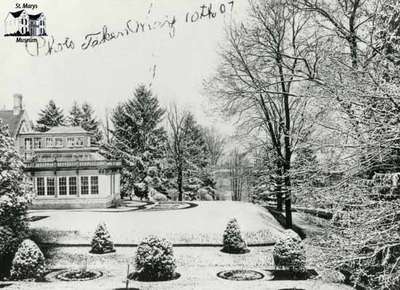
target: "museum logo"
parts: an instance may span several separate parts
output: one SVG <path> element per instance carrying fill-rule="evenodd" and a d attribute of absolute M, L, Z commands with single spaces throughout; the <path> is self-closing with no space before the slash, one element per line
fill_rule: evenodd
<path fill-rule="evenodd" d="M 5 25 L 5 32 L 4 36 L 11 37 L 17 37 L 17 42 L 24 42 L 37 41 L 34 37 L 41 36 L 47 36 L 46 23 L 46 18 L 44 13 L 28 13 L 28 10 L 35 10 L 38 6 L 35 4 L 29 4 L 25 3 L 23 4 L 16 4 L 17 11 L 8 13 L 4 21 Z M 31 38 L 24 38 L 29 37 Z"/>

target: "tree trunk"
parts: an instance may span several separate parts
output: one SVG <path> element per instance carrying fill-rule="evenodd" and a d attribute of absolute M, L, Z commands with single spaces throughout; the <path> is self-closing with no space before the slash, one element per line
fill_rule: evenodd
<path fill-rule="evenodd" d="M 179 201 L 183 201 L 183 173 L 182 166 L 179 166 L 178 169 L 178 178 L 177 176 L 178 190 L 179 194 L 178 199 Z"/>
<path fill-rule="evenodd" d="M 276 185 L 275 191 L 276 191 L 277 209 L 279 211 L 283 211 L 283 203 L 282 184 L 282 172 L 280 167 L 276 172 L 277 176 L 276 174 L 277 177 L 275 181 Z"/>
<path fill-rule="evenodd" d="M 287 172 L 287 174 L 285 176 L 285 190 L 286 188 L 285 197 L 285 208 L 286 226 L 288 228 L 292 228 L 292 220 L 291 201 L 291 188 L 290 190 L 291 184 L 290 177 Z"/>

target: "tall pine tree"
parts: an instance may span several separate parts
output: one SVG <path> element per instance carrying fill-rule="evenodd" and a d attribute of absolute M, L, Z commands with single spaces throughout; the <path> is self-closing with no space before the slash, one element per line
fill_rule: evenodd
<path fill-rule="evenodd" d="M 81 125 L 83 118 L 83 114 L 82 110 L 76 101 L 74 101 L 73 105 L 69 113 L 68 120 L 68 124 L 75 127 L 77 126 L 81 126 Z"/>
<path fill-rule="evenodd" d="M 82 122 L 80 125 L 81 127 L 92 134 L 92 136 L 91 141 L 92 145 L 98 145 L 99 143 L 102 139 L 102 133 L 100 129 L 100 125 L 98 120 L 97 119 L 94 115 L 94 111 L 91 106 L 87 103 L 82 104 Z"/>
<path fill-rule="evenodd" d="M 183 126 L 183 130 L 185 133 L 184 139 L 186 143 L 184 143 L 186 155 L 186 163 L 187 163 L 185 175 L 188 177 L 198 177 L 201 171 L 207 167 L 211 162 L 209 153 L 208 148 L 206 143 L 204 130 L 196 121 L 193 114 L 189 112 L 186 117 Z"/>
<path fill-rule="evenodd" d="M 188 112 L 180 113 L 176 105 L 171 108 L 168 114 L 168 120 L 170 129 L 169 144 L 168 148 L 169 156 L 172 161 L 176 179 L 176 183 L 179 194 L 179 200 L 183 200 L 184 182 L 189 178 L 196 178 L 199 180 L 203 177 L 204 171 L 210 163 L 210 156 L 205 139 L 204 130 L 200 125 L 198 125 L 192 113 Z"/>
<path fill-rule="evenodd" d="M 102 133 L 100 129 L 100 125 L 98 120 L 94 115 L 94 111 L 91 106 L 87 103 L 83 103 L 81 107 L 75 101 L 69 113 L 68 120 L 68 124 L 71 126 L 79 126 L 91 133 L 91 145 L 98 145 L 102 138 Z"/>
<path fill-rule="evenodd" d="M 161 126 L 165 110 L 160 107 L 157 97 L 153 95 L 152 91 L 141 84 L 135 91 L 133 98 L 117 106 L 112 113 L 111 120 L 113 124 L 112 139 L 109 144 L 105 144 L 104 149 L 105 154 L 112 158 L 123 159 L 123 168 L 121 176 L 122 192 L 127 192 L 131 190 L 134 182 L 141 182 L 146 176 L 148 168 L 152 166 L 160 167 L 165 154 L 166 132 Z"/>
<path fill-rule="evenodd" d="M 56 106 L 55 102 L 51 99 L 48 104 L 45 108 L 41 110 L 39 114 L 39 118 L 37 122 L 36 130 L 43 132 L 45 132 L 51 129 L 52 127 L 61 126 L 65 125 L 65 118 L 62 109 Z"/>

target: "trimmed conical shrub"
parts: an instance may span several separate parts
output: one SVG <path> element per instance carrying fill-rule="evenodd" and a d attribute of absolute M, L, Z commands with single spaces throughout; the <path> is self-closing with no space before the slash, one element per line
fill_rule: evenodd
<path fill-rule="evenodd" d="M 26 239 L 21 244 L 18 249 L 12 262 L 11 275 L 11 279 L 16 280 L 33 279 L 38 280 L 42 279 L 45 273 L 45 259 L 43 254 L 37 245 L 32 240 Z"/>
<path fill-rule="evenodd" d="M 138 246 L 135 260 L 137 272 L 135 274 L 137 280 L 148 281 L 157 281 L 174 279 L 176 275 L 175 271 L 176 267 L 172 243 L 165 239 L 154 236 L 148 236 Z"/>
<path fill-rule="evenodd" d="M 247 245 L 242 236 L 241 233 L 237 220 L 233 217 L 228 223 L 223 235 L 223 247 L 222 251 L 229 253 L 245 253 L 249 251 L 247 247 Z"/>
<path fill-rule="evenodd" d="M 99 223 L 97 227 L 91 242 L 91 251 L 89 252 L 96 254 L 101 254 L 113 252 L 115 251 L 113 242 L 109 233 L 106 227 L 105 223 Z"/>
<path fill-rule="evenodd" d="M 287 236 L 287 237 L 280 239 L 275 245 L 273 252 L 273 256 L 274 262 L 276 267 L 280 268 L 284 268 L 294 273 L 304 273 L 306 270 L 305 263 L 306 265 L 306 259 L 305 250 L 302 243 L 301 239 L 297 237 L 293 236 Z"/>

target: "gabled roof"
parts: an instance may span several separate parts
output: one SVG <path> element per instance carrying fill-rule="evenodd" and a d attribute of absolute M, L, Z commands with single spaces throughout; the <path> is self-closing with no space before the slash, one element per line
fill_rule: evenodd
<path fill-rule="evenodd" d="M 19 115 L 14 115 L 13 110 L 0 110 L 0 119 L 8 125 L 9 132 L 12 137 L 15 137 L 19 128 L 19 126 L 24 114 L 24 110 L 21 110 Z"/>
<path fill-rule="evenodd" d="M 88 132 L 81 127 L 77 126 L 76 127 L 68 126 L 57 126 L 59 127 L 54 127 L 52 128 L 48 131 L 45 133 L 58 134 L 65 134 L 65 133 L 69 134 L 82 133 L 87 134 Z"/>
<path fill-rule="evenodd" d="M 24 10 L 20 10 L 15 12 L 10 12 L 10 13 L 14 18 L 18 18 Z"/>
<path fill-rule="evenodd" d="M 41 15 L 42 17 L 42 13 L 41 13 L 34 15 L 29 15 L 31 14 L 28 15 L 30 20 L 37 20 Z"/>

